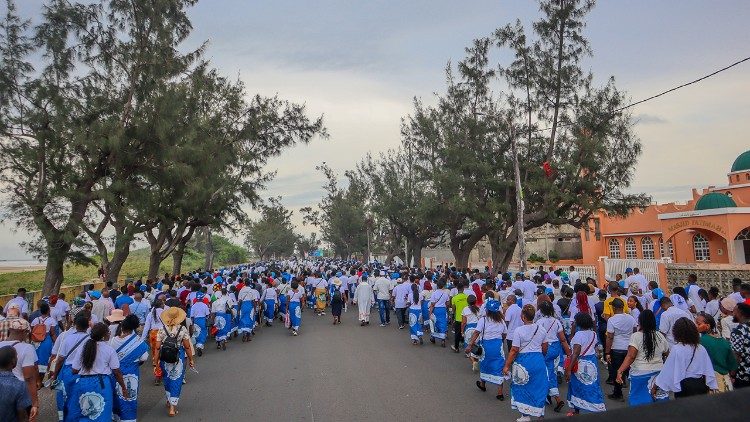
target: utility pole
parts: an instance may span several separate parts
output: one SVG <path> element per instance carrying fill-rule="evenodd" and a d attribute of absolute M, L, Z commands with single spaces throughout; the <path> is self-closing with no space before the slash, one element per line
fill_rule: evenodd
<path fill-rule="evenodd" d="M 524 204 L 522 187 L 521 182 L 517 148 L 517 139 L 512 121 L 509 122 L 509 127 L 514 165 L 516 196 L 517 220 L 517 241 L 519 253 L 520 269 L 523 273 L 527 270 L 524 224 Z"/>

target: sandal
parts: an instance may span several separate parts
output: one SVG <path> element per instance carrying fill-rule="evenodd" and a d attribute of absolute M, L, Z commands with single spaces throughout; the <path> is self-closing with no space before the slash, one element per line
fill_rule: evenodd
<path fill-rule="evenodd" d="M 561 400 L 562 401 L 558 402 L 554 409 L 553 408 L 554 412 L 555 412 L 559 413 L 564 405 L 565 405 L 565 402 Z"/>
<path fill-rule="evenodd" d="M 498 394 L 497 396 L 496 394 L 496 399 L 501 400 L 499 401 L 504 401 L 505 398 L 503 394 Z"/>
<path fill-rule="evenodd" d="M 481 384 L 483 383 L 480 381 L 476 381 L 476 385 L 481 391 L 485 392 L 486 390 L 486 386 Z"/>

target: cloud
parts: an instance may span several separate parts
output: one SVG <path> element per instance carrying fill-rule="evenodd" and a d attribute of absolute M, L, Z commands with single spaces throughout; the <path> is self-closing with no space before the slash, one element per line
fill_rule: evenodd
<path fill-rule="evenodd" d="M 636 124 L 644 125 L 657 124 L 662 124 L 667 123 L 667 120 L 659 116 L 655 115 L 647 114 L 643 113 L 634 117 Z"/>

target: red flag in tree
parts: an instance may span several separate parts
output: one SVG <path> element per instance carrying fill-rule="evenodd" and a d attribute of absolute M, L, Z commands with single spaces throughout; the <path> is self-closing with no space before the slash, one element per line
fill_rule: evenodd
<path fill-rule="evenodd" d="M 549 161 L 545 161 L 542 166 L 544 171 L 547 178 L 551 178 L 553 170 Z"/>

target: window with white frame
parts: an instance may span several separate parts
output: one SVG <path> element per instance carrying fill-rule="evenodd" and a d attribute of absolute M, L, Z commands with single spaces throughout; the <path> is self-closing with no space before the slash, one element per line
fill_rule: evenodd
<path fill-rule="evenodd" d="M 643 259 L 655 259 L 655 252 L 653 240 L 649 237 L 643 237 L 641 240 L 641 247 L 642 251 Z"/>
<path fill-rule="evenodd" d="M 632 237 L 629 237 L 625 239 L 625 251 L 626 259 L 637 259 L 637 247 L 635 241 Z"/>
<path fill-rule="evenodd" d="M 609 242 L 609 257 L 612 259 L 617 259 L 621 258 L 620 251 L 620 245 L 618 240 L 616 239 L 610 239 Z"/>
<path fill-rule="evenodd" d="M 710 261 L 710 256 L 709 241 L 701 234 L 699 233 L 693 236 L 693 244 L 695 259 L 697 261 Z"/>
<path fill-rule="evenodd" d="M 668 257 L 674 261 L 675 259 L 674 251 L 673 240 L 671 239 L 667 242 L 668 256 Z"/>

